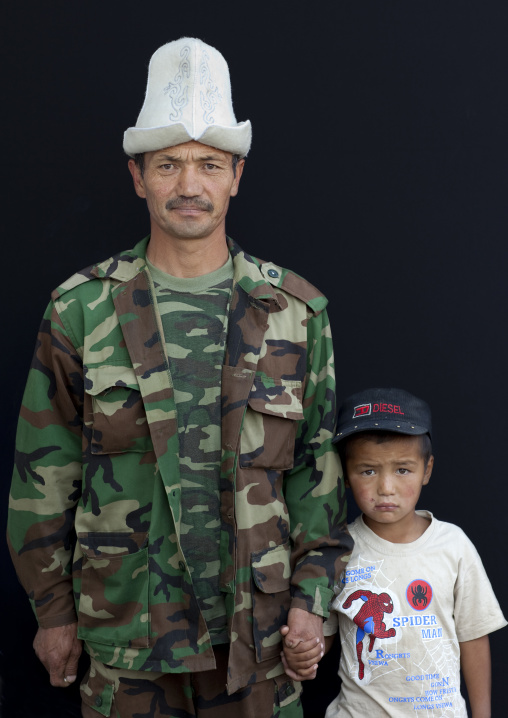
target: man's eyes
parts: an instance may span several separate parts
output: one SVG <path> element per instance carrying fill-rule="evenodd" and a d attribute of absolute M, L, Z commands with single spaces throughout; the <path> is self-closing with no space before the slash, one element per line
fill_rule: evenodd
<path fill-rule="evenodd" d="M 165 171 L 171 171 L 177 169 L 176 165 L 172 163 L 165 163 L 160 165 L 160 168 Z M 211 163 L 205 163 L 203 166 L 204 169 L 208 171 L 213 171 L 221 169 L 218 165 Z"/>
<path fill-rule="evenodd" d="M 222 173 L 228 169 L 225 165 L 221 164 L 209 163 L 205 163 L 203 166 L 204 170 L 208 172 Z"/>

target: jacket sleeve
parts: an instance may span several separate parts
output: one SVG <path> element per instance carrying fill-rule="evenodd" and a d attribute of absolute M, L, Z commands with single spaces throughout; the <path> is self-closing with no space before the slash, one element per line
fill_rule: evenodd
<path fill-rule="evenodd" d="M 76 620 L 71 579 L 74 542 L 74 515 L 81 489 L 81 448 L 83 381 L 82 363 L 52 303 L 43 318 L 22 403 L 17 431 L 15 461 L 9 505 L 8 526 L 8 541 L 11 554 L 19 579 L 28 595 L 39 625 L 45 628 L 68 624 Z"/>
<path fill-rule="evenodd" d="M 294 467 L 286 473 L 284 490 L 290 518 L 293 569 L 292 580 L 292 605 L 325 617 L 329 616 L 329 604 L 334 595 L 333 589 L 353 547 L 353 542 L 346 528 L 346 508 L 344 482 L 339 457 L 331 441 L 334 435 L 336 411 L 335 404 L 335 382 L 332 341 L 327 313 L 323 310 L 317 314 L 310 314 L 308 321 L 308 358 L 306 383 L 303 401 L 303 419 L 299 424 L 295 449 Z"/>

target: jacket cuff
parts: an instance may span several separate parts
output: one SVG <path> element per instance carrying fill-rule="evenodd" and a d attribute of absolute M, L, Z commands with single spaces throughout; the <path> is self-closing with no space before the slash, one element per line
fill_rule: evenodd
<path fill-rule="evenodd" d="M 324 618 L 328 617 L 330 613 L 330 604 L 334 597 L 334 591 L 330 588 L 318 585 L 315 589 L 314 597 L 309 596 L 296 589 L 294 592 L 291 603 L 291 608 L 300 608 L 309 612 L 320 616 Z"/>
<path fill-rule="evenodd" d="M 38 623 L 40 628 L 51 628 L 58 627 L 71 624 L 77 622 L 77 618 L 76 613 L 73 611 L 62 615 L 40 618 L 38 618 Z"/>

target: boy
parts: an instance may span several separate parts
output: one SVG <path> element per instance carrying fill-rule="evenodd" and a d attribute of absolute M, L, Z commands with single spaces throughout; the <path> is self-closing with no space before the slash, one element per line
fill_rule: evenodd
<path fill-rule="evenodd" d="M 348 527 L 356 545 L 336 588 L 335 611 L 325 625 L 325 636 L 335 633 L 338 619 L 342 649 L 339 673 L 343 683 L 340 694 L 327 708 L 326 718 L 394 716 L 413 715 L 413 710 L 424 710 L 427 716 L 467 717 L 465 702 L 460 693 L 460 667 L 466 682 L 473 718 L 490 717 L 490 654 L 488 633 L 507 625 L 476 550 L 459 527 L 436 520 L 429 511 L 415 511 L 421 488 L 428 483 L 432 472 L 431 415 L 427 404 L 401 389 L 370 389 L 347 398 L 339 413 L 336 441 L 345 471 L 346 482 L 363 514 Z M 302 679 L 315 675 L 322 647 L 309 642 L 283 648 L 289 673 Z"/>

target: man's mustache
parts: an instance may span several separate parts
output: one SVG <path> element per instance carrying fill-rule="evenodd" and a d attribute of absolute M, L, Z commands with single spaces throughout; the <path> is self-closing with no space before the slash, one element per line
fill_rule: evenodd
<path fill-rule="evenodd" d="M 198 209 L 211 212 L 214 208 L 212 203 L 204 199 L 194 198 L 177 197 L 167 201 L 165 206 L 166 210 L 170 210 L 179 208 L 192 209 Z"/>

